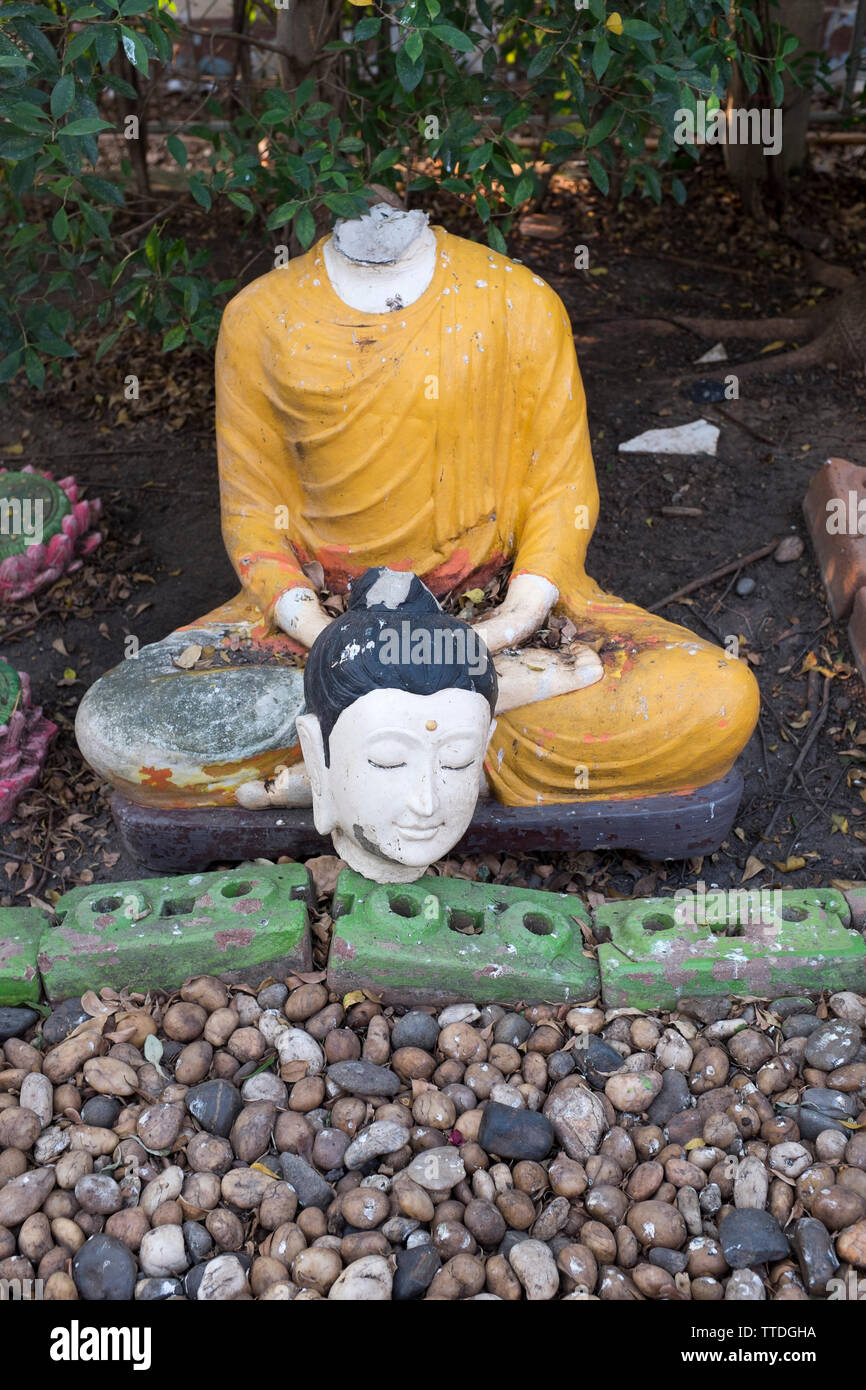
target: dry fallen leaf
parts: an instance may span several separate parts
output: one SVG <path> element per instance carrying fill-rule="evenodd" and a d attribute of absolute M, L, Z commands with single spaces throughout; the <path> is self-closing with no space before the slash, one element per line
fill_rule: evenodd
<path fill-rule="evenodd" d="M 784 873 L 789 873 L 806 867 L 806 860 L 798 856 L 790 856 L 784 861 L 772 861 L 774 867 Z"/>
<path fill-rule="evenodd" d="M 746 865 L 740 882 L 745 882 L 752 878 L 765 869 L 766 865 L 754 855 L 750 855 L 747 859 Z"/>
<path fill-rule="evenodd" d="M 197 644 L 191 644 L 182 651 L 177 657 L 173 658 L 173 665 L 182 669 L 187 670 L 191 669 L 200 658 L 202 654 L 202 647 Z"/>

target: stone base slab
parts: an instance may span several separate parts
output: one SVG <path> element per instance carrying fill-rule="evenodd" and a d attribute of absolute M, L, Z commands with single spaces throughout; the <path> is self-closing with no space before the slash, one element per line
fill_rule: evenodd
<path fill-rule="evenodd" d="M 471 825 L 452 854 L 566 852 L 610 848 L 628 850 L 653 860 L 686 858 L 710 854 L 717 849 L 730 830 L 742 795 L 743 776 L 735 767 L 722 779 L 687 794 L 510 808 L 489 798 L 479 801 Z M 202 870 L 213 864 L 263 857 L 273 859 L 283 856 L 299 859 L 332 851 L 331 842 L 316 833 L 311 809 L 178 808 L 164 809 L 139 805 L 115 793 L 111 801 L 113 815 L 127 850 L 145 868 L 159 873 Z"/>

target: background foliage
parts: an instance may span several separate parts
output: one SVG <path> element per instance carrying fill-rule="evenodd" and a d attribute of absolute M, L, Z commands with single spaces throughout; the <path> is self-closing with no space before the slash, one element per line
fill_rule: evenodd
<path fill-rule="evenodd" d="M 645 0 L 621 14 L 598 0 L 384 0 L 369 4 L 318 1 L 320 44 L 301 61 L 283 47 L 280 78 L 264 85 L 244 81 L 240 67 L 200 102 L 200 114 L 164 136 L 166 158 L 181 185 L 171 201 L 190 200 L 213 218 L 230 205 L 239 210 L 249 243 L 307 247 L 331 217 L 362 212 L 370 181 L 402 188 L 411 203 L 435 187 L 474 208 L 480 234 L 501 251 L 514 217 L 543 191 L 534 163 L 540 155 L 553 168 L 582 154 L 597 188 L 612 197 L 686 198 L 677 168 L 699 157 L 700 149 L 673 144 L 675 113 L 702 100 L 718 105 L 736 64 L 748 89 L 778 104 L 796 42 L 776 25 L 766 35 L 751 8 L 724 0 Z M 94 0 L 87 4 L 15 0 L 0 7 L 0 383 L 23 371 L 34 388 L 97 333 L 104 354 L 131 324 L 157 335 L 166 352 L 188 341 L 211 345 L 225 299 L 237 282 L 218 279 L 207 252 L 172 231 L 172 202 L 153 213 L 140 139 L 119 162 L 106 163 L 100 134 L 120 130 L 137 110 L 161 110 L 160 93 L 185 25 L 173 5 L 157 0 Z M 241 4 L 243 23 L 262 13 L 280 39 L 281 12 Z M 189 137 L 210 141 L 206 164 L 190 159 Z M 645 136 L 658 135 L 658 150 L 646 151 Z"/>

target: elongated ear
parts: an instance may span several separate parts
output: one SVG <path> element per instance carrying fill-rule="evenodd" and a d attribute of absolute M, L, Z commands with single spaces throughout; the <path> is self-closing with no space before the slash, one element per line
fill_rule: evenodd
<path fill-rule="evenodd" d="M 308 713 L 297 716 L 296 727 L 313 796 L 314 823 L 318 832 L 324 835 L 328 834 L 335 828 L 336 821 L 330 790 L 329 770 L 325 763 L 323 738 L 320 723 L 317 716 Z"/>

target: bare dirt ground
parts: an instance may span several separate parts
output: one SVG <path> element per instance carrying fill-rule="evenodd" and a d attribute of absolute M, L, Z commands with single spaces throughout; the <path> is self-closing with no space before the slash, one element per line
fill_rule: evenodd
<path fill-rule="evenodd" d="M 760 227 L 745 217 L 720 168 L 709 160 L 691 175 L 686 208 L 640 202 L 612 214 L 585 181 L 556 181 L 544 210 L 565 228 L 555 241 L 513 234 L 508 249 L 554 284 L 572 316 L 587 391 L 602 514 L 589 554 L 589 571 L 607 588 L 648 607 L 706 572 L 789 534 L 806 535 L 800 509 L 808 479 L 830 453 L 866 465 L 866 381 L 830 369 L 762 376 L 742 382 L 740 398 L 715 405 L 690 401 L 691 365 L 712 343 L 687 332 L 613 331 L 609 320 L 694 315 L 746 317 L 796 312 L 832 293 L 815 282 L 815 258 L 776 226 Z M 104 501 L 105 539 L 84 569 L 25 607 L 0 616 L 2 656 L 31 675 L 34 699 L 61 728 L 39 787 L 22 798 L 16 819 L 0 832 L 0 904 L 46 904 L 75 884 L 141 876 L 124 852 L 108 812 L 106 790 L 79 759 L 72 731 L 75 708 L 88 684 L 123 658 L 126 636 L 150 643 L 231 596 L 238 586 L 221 544 L 212 422 L 212 363 L 207 355 L 161 353 L 144 341 L 94 365 L 85 353 L 41 396 L 16 386 L 0 407 L 0 461 L 12 469 L 28 463 L 77 478 L 87 495 Z M 710 862 L 650 864 L 614 853 L 447 863 L 443 872 L 616 895 L 669 891 L 699 876 L 715 884 L 799 887 L 862 877 L 866 844 L 866 701 L 842 631 L 833 626 L 808 544 L 800 560 L 782 566 L 769 557 L 742 570 L 757 582 L 750 596 L 738 597 L 733 575 L 664 608 L 665 616 L 721 641 L 736 636 L 762 687 L 761 724 L 743 759 L 747 787 L 734 832 Z M 866 179 L 850 160 L 795 185 L 787 226 L 797 228 L 825 262 L 859 271 L 866 248 Z M 618 443 L 644 430 L 702 417 L 722 427 L 717 458 L 617 454 Z M 761 351 L 759 344 L 724 340 L 731 361 L 705 368 L 715 381 Z M 476 235 L 477 223 L 456 213 L 452 202 L 433 207 L 434 219 L 465 235 Z M 822 727 L 794 785 L 778 802 L 803 740 L 820 717 Z M 141 377 L 140 400 L 123 400 L 123 379 L 130 372 Z M 231 260 L 231 227 L 210 230 Z M 589 247 L 589 269 L 574 269 L 574 246 Z M 779 806 L 771 839 L 759 838 Z M 236 251 L 238 266 L 249 261 L 249 245 Z"/>

